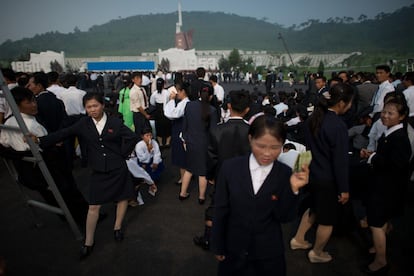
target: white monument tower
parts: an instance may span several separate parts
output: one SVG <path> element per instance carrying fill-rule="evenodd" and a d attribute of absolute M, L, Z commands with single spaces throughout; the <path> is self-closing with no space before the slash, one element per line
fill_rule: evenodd
<path fill-rule="evenodd" d="M 181 2 L 178 2 L 178 22 L 176 24 L 176 34 L 181 33 L 182 21 L 181 5 Z"/>

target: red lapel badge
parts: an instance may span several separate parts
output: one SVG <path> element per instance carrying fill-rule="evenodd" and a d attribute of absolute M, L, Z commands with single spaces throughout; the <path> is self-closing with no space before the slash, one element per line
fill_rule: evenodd
<path fill-rule="evenodd" d="M 271 197 L 272 202 L 273 201 L 277 201 L 278 199 L 277 195 L 272 194 Z"/>
<path fill-rule="evenodd" d="M 113 129 L 108 129 L 108 133 L 113 133 Z"/>

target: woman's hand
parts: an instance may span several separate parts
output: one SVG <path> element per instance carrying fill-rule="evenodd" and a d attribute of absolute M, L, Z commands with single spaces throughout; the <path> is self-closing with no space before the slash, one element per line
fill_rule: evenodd
<path fill-rule="evenodd" d="M 23 138 L 24 142 L 28 143 L 27 142 L 27 138 L 32 139 L 34 143 L 39 144 L 40 141 L 38 137 L 35 135 L 31 133 L 29 133 L 28 136 L 24 136 Z"/>
<path fill-rule="evenodd" d="M 170 100 L 174 100 L 175 99 L 177 94 L 173 91 L 171 91 L 169 98 Z"/>
<path fill-rule="evenodd" d="M 293 173 L 290 178 L 290 182 L 292 191 L 295 193 L 296 193 L 300 190 L 299 189 L 308 184 L 309 180 L 309 165 L 303 165 L 302 168 L 303 169 L 299 172 Z"/>
<path fill-rule="evenodd" d="M 147 144 L 147 148 L 149 152 L 151 152 L 153 148 L 153 146 L 150 140 Z"/>
<path fill-rule="evenodd" d="M 338 202 L 342 204 L 346 204 L 348 202 L 349 198 L 349 194 L 348 192 L 345 192 L 341 193 L 338 197 Z"/>
<path fill-rule="evenodd" d="M 216 261 L 217 259 L 220 263 L 221 262 L 225 260 L 225 256 L 223 255 L 215 255 Z"/>
<path fill-rule="evenodd" d="M 368 150 L 364 148 L 362 149 L 361 149 L 360 153 L 360 157 L 364 159 L 368 159 L 373 152 Z"/>
<path fill-rule="evenodd" d="M 158 164 L 153 163 L 152 166 L 151 166 L 153 171 L 156 171 L 158 167 Z"/>

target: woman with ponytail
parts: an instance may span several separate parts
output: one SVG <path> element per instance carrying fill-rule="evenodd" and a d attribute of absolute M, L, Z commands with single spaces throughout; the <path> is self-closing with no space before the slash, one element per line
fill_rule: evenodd
<path fill-rule="evenodd" d="M 198 176 L 199 190 L 199 195 L 198 200 L 201 205 L 205 202 L 205 196 L 207 185 L 207 181 L 206 177 L 207 171 L 208 140 L 210 128 L 216 127 L 218 120 L 217 112 L 214 107 L 209 104 L 213 96 L 214 89 L 208 82 L 203 82 L 199 92 L 199 100 L 195 100 L 187 103 L 184 114 L 184 118 L 182 134 L 182 138 L 186 152 L 186 169 L 183 176 L 179 198 L 182 201 L 189 197 L 188 188 L 192 175 Z"/>
<path fill-rule="evenodd" d="M 315 241 L 313 249 L 309 251 L 308 256 L 311 263 L 324 263 L 332 260 L 331 255 L 327 252 L 324 249 L 331 235 L 333 227 L 338 221 L 338 210 L 341 204 L 347 204 L 349 197 L 348 168 L 348 134 L 346 125 L 340 117 L 343 114 L 351 107 L 353 98 L 353 89 L 350 85 L 341 83 L 331 87 L 329 91 L 325 92 L 320 96 L 319 101 L 314 111 L 307 121 L 305 128 L 305 134 L 306 146 L 312 153 L 313 158 L 310 167 L 310 177 L 309 186 L 311 207 L 304 213 L 296 234 L 290 242 L 291 249 L 309 249 L 313 245 L 305 240 L 305 235 L 314 222 L 318 224 Z"/>

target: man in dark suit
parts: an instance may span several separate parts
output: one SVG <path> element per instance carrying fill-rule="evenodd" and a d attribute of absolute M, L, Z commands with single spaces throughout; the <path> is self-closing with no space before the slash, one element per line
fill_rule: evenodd
<path fill-rule="evenodd" d="M 57 131 L 61 126 L 63 120 L 66 116 L 66 113 L 64 105 L 62 101 L 56 98 L 55 94 L 47 90 L 48 84 L 48 77 L 46 73 L 40 72 L 35 72 L 29 80 L 27 87 L 32 91 L 36 98 L 38 109 L 38 113 L 35 118 L 44 126 L 49 133 Z"/>
<path fill-rule="evenodd" d="M 209 156 L 208 161 L 208 173 L 207 178 L 212 181 L 216 179 L 219 170 L 224 160 L 234 157 L 247 154 L 250 150 L 248 135 L 249 125 L 242 117 L 248 112 L 249 108 L 250 99 L 248 91 L 241 90 L 239 91 L 231 91 L 229 94 L 227 106 L 230 111 L 230 117 L 228 121 L 219 125 L 210 131 L 210 135 L 208 151 Z M 213 193 L 211 202 L 205 213 L 205 227 L 203 236 L 197 236 L 193 238 L 194 243 L 204 249 L 209 249 L 211 228 L 214 215 L 214 195 Z"/>
<path fill-rule="evenodd" d="M 49 86 L 49 80 L 47 75 L 43 72 L 35 72 L 30 78 L 27 87 L 32 91 L 35 96 L 38 109 L 38 113 L 36 115 L 36 119 L 40 124 L 44 126 L 48 133 L 55 132 L 63 127 L 63 122 L 67 117 L 64 104 L 61 100 L 57 98 L 55 94 L 45 89 Z M 51 173 L 53 178 L 62 194 L 63 194 L 68 205 L 75 205 L 74 203 L 78 202 L 82 207 L 80 211 L 84 212 L 87 207 L 87 205 L 77 187 L 75 180 L 71 171 L 72 167 L 69 161 L 72 156 L 68 156 L 64 146 L 60 144 L 58 145 L 54 145 L 43 150 L 42 155 Z"/>
<path fill-rule="evenodd" d="M 205 70 L 203 67 L 200 67 L 196 69 L 196 75 L 197 79 L 192 80 L 190 86 L 190 93 L 188 96 L 188 97 L 190 100 L 191 101 L 197 100 L 199 97 L 199 91 L 200 91 L 203 84 L 203 83 L 207 82 L 204 79 L 206 71 Z"/>
<path fill-rule="evenodd" d="M 376 91 L 378 91 L 378 84 L 373 83 L 375 79 L 375 77 L 373 73 L 364 73 L 361 78 L 362 83 L 361 84 L 356 86 L 358 95 L 358 108 L 357 113 L 359 114 L 369 107 L 372 101 L 372 99 Z"/>

